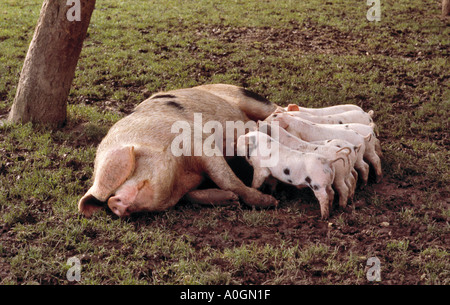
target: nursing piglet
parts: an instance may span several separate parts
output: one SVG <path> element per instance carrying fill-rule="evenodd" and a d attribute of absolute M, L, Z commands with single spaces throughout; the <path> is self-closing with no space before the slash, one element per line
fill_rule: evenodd
<path fill-rule="evenodd" d="M 341 113 L 326 115 L 315 115 L 305 111 L 290 111 L 289 113 L 297 117 L 307 120 L 311 122 L 323 124 L 335 124 L 358 123 L 367 125 L 374 124 L 372 117 L 374 111 L 369 111 L 369 113 L 359 110 L 352 110 L 350 111 L 346 111 Z"/>
<path fill-rule="evenodd" d="M 354 165 L 353 159 L 356 159 L 356 153 L 354 150 L 354 146 L 350 142 L 347 146 L 339 148 L 335 146 L 311 144 L 296 137 L 280 127 L 276 124 L 270 124 L 261 120 L 258 124 L 258 131 L 268 134 L 269 136 L 273 136 L 283 145 L 291 149 L 303 152 L 307 152 L 319 154 L 330 160 L 342 158 L 346 161 L 344 162 L 337 162 L 333 164 L 335 172 L 335 177 L 333 181 L 333 186 L 339 195 L 339 206 L 345 208 L 349 199 L 353 198 L 356 186 L 356 178 L 352 175 L 353 163 Z"/>
<path fill-rule="evenodd" d="M 295 104 L 289 104 L 288 106 L 284 108 L 287 111 L 299 111 L 308 113 L 312 115 L 319 116 L 333 115 L 349 111 L 360 111 L 364 112 L 364 110 L 360 107 L 356 105 L 351 104 L 337 105 L 328 107 L 320 108 L 312 108 L 302 107 Z"/>
<path fill-rule="evenodd" d="M 358 172 L 365 186 L 367 184 L 369 172 L 369 165 L 362 158 L 366 158 L 375 163 L 381 168 L 381 164 L 376 162 L 379 158 L 374 151 L 366 150 L 366 143 L 369 139 L 369 135 L 365 138 L 354 130 L 341 130 L 323 126 L 320 124 L 316 124 L 293 116 L 285 112 L 276 113 L 276 112 L 267 118 L 268 121 L 278 121 L 280 126 L 292 134 L 306 141 L 310 142 L 326 140 L 339 139 L 345 140 L 360 148 L 357 155 L 357 159 L 355 164 L 355 168 Z"/>
<path fill-rule="evenodd" d="M 245 135 L 240 136 L 237 143 L 237 151 L 238 155 L 245 156 L 246 160 L 254 167 L 254 174 L 252 187 L 259 188 L 266 179 L 271 176 L 285 183 L 299 187 L 310 187 L 319 201 L 322 219 L 328 219 L 330 210 L 334 197 L 334 193 L 332 186 L 335 176 L 335 171 L 333 165 L 336 161 L 344 162 L 344 158 L 339 158 L 335 160 L 329 160 L 319 154 L 311 153 L 305 153 L 290 149 L 267 135 L 258 131 L 253 131 Z"/>

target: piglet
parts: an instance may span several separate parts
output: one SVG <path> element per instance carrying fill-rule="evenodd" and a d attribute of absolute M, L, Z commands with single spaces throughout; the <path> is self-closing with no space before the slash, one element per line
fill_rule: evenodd
<path fill-rule="evenodd" d="M 335 171 L 333 165 L 336 161 L 345 162 L 343 158 L 339 158 L 334 160 L 330 160 L 318 154 L 312 153 L 305 153 L 290 149 L 272 138 L 266 134 L 258 131 L 252 131 L 245 135 L 240 136 L 237 143 L 237 151 L 238 155 L 245 156 L 246 160 L 254 167 L 254 174 L 252 187 L 259 188 L 266 179 L 271 176 L 283 182 L 300 188 L 305 187 L 311 188 L 319 202 L 322 219 L 328 219 L 334 196 L 334 192 L 332 186 L 335 176 Z"/>
<path fill-rule="evenodd" d="M 330 160 L 342 158 L 346 161 L 344 162 L 337 162 L 332 165 L 335 171 L 335 177 L 333 181 L 333 187 L 339 195 L 339 205 L 342 209 L 346 207 L 348 200 L 352 198 L 355 192 L 356 184 L 356 179 L 352 172 L 354 161 L 356 158 L 355 146 L 347 142 L 347 146 L 337 147 L 334 145 L 323 145 L 313 144 L 300 139 L 277 125 L 279 124 L 271 124 L 261 121 L 258 124 L 258 130 L 271 136 L 272 134 L 278 137 L 277 140 L 283 145 L 287 146 L 288 148 L 302 152 L 307 152 L 319 154 Z"/>
<path fill-rule="evenodd" d="M 328 107 L 320 108 L 311 108 L 301 107 L 295 104 L 289 104 L 288 106 L 284 108 L 287 111 L 300 111 L 308 113 L 312 115 L 319 116 L 324 116 L 337 114 L 349 111 L 357 111 L 364 112 L 364 110 L 360 107 L 356 105 L 351 104 L 337 105 Z"/>
<path fill-rule="evenodd" d="M 358 123 L 367 125 L 374 124 L 372 117 L 374 111 L 371 111 L 368 113 L 358 110 L 352 110 L 350 111 L 346 111 L 341 113 L 326 115 L 315 115 L 305 111 L 290 111 L 289 113 L 297 117 L 307 120 L 311 122 L 323 124 L 335 124 Z"/>
<path fill-rule="evenodd" d="M 308 142 L 338 139 L 341 139 L 349 142 L 356 146 L 360 147 L 358 151 L 355 167 L 359 174 L 363 182 L 363 185 L 366 185 L 368 181 L 369 171 L 369 165 L 362 159 L 366 157 L 371 161 L 378 166 L 381 172 L 381 164 L 379 158 L 374 151 L 366 149 L 367 143 L 371 135 L 365 137 L 353 130 L 348 129 L 337 129 L 310 122 L 293 116 L 285 112 L 272 114 L 268 119 L 270 122 L 270 120 L 279 122 L 280 127 L 284 128 L 292 134 Z"/>

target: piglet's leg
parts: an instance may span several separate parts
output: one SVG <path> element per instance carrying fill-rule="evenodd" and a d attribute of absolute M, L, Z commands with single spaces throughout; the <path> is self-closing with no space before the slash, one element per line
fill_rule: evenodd
<path fill-rule="evenodd" d="M 383 175 L 381 165 L 381 161 L 379 157 L 373 152 L 367 152 L 364 156 L 374 168 L 376 173 L 376 181 L 377 183 L 381 182 Z"/>
<path fill-rule="evenodd" d="M 355 171 L 353 167 L 351 170 L 351 171 L 346 178 L 346 180 L 345 181 L 349 190 L 349 198 L 352 202 L 355 193 L 357 182 L 357 178 L 358 176 L 356 170 Z"/>
<path fill-rule="evenodd" d="M 333 205 L 334 197 L 335 193 L 332 187 L 330 186 L 332 185 L 327 185 L 326 187 L 326 191 L 328 196 L 329 204 L 329 209 L 331 210 Z"/>
<path fill-rule="evenodd" d="M 323 220 L 328 219 L 330 212 L 329 195 L 327 191 L 324 187 L 322 187 L 317 190 L 314 190 L 314 193 L 319 202 L 320 206 L 321 213 L 321 217 Z"/>
<path fill-rule="evenodd" d="M 345 178 L 343 177 L 337 177 L 339 178 L 335 178 L 333 185 L 338 193 L 339 195 L 339 205 L 341 208 L 345 208 L 347 204 L 349 197 L 349 193 L 350 191 L 346 183 L 345 182 Z"/>
<path fill-rule="evenodd" d="M 252 187 L 258 189 L 263 184 L 266 179 L 270 174 L 267 169 L 261 168 L 255 168 L 254 171 L 253 179 L 252 183 Z"/>
<path fill-rule="evenodd" d="M 193 203 L 208 205 L 239 205 L 239 198 L 234 192 L 217 189 L 206 189 L 204 190 L 195 190 L 190 192 L 185 195 L 185 199 Z"/>
<path fill-rule="evenodd" d="M 360 176 L 362 180 L 362 184 L 360 187 L 362 188 L 367 185 L 369 173 L 369 165 L 361 159 L 359 156 L 355 164 L 355 167 L 359 174 L 359 178 Z"/>
<path fill-rule="evenodd" d="M 257 190 L 246 186 L 233 172 L 222 156 L 215 156 L 213 157 L 204 157 L 203 159 L 204 169 L 211 179 L 223 190 L 228 190 L 235 193 L 247 204 L 253 206 L 266 207 L 278 205 L 278 201 L 272 196 L 263 194 Z"/>

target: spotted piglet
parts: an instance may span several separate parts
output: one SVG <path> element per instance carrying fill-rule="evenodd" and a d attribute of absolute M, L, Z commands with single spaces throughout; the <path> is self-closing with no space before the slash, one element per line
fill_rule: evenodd
<path fill-rule="evenodd" d="M 268 177 L 271 176 L 285 183 L 296 186 L 299 188 L 310 187 L 319 201 L 322 219 L 327 219 L 329 216 L 330 208 L 334 198 L 334 193 L 332 186 L 335 176 L 335 172 L 332 164 L 339 160 L 344 162 L 343 158 L 332 160 L 327 159 L 321 155 L 314 153 L 308 153 L 291 150 L 266 134 L 258 131 L 253 131 L 245 135 L 240 136 L 237 143 L 237 154 L 240 156 L 245 156 L 246 160 L 254 167 L 254 174 L 252 187 L 259 188 Z"/>
<path fill-rule="evenodd" d="M 281 113 L 275 113 L 267 118 L 268 121 L 279 122 L 280 127 L 285 129 L 292 134 L 303 140 L 310 142 L 337 139 L 345 140 L 356 146 L 360 146 L 355 165 L 355 167 L 363 181 L 363 185 L 367 185 L 369 173 L 369 165 L 362 159 L 367 159 L 375 168 L 377 176 L 381 177 L 381 163 L 379 158 L 375 152 L 374 145 L 368 145 L 372 136 L 372 135 L 363 136 L 354 130 L 345 128 L 343 129 L 331 127 L 324 124 L 316 124 L 291 115 L 285 111 Z"/>
<path fill-rule="evenodd" d="M 298 138 L 288 132 L 276 124 L 272 125 L 266 122 L 258 121 L 258 130 L 269 135 L 274 137 L 278 134 L 277 140 L 288 148 L 302 152 L 307 152 L 316 153 L 323 156 L 331 160 L 343 157 L 347 162 L 337 162 L 333 164 L 335 172 L 335 178 L 333 182 L 333 188 L 339 195 L 339 206 L 345 208 L 349 199 L 353 198 L 356 186 L 356 179 L 352 172 L 354 162 L 353 159 L 356 159 L 356 153 L 352 144 L 347 142 L 348 145 L 339 147 L 328 145 L 318 145 L 309 143 Z"/>

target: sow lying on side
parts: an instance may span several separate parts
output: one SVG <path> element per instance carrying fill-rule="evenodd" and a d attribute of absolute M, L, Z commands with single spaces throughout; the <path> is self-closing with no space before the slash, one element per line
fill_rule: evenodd
<path fill-rule="evenodd" d="M 171 126 L 178 121 L 185 121 L 193 125 L 194 113 L 202 113 L 204 121 L 215 120 L 225 126 L 225 121 L 236 121 L 263 120 L 277 109 L 276 105 L 262 97 L 243 88 L 224 84 L 217 84 L 177 90 L 156 94 L 138 105 L 133 113 L 117 122 L 109 131 L 98 147 L 95 160 L 93 185 L 78 203 L 79 211 L 87 217 L 91 216 L 95 211 L 102 208 L 106 202 L 111 210 L 119 216 L 127 216 L 132 213 L 144 211 L 161 211 L 173 206 L 186 194 L 189 199 L 199 202 L 219 204 L 236 203 L 239 198 L 249 205 L 266 207 L 279 204 L 276 199 L 244 184 L 233 172 L 223 156 L 174 156 L 170 148 L 176 134 L 171 133 Z M 221 189 L 196 190 L 206 176 L 210 177 Z M 227 145 L 235 145 L 228 139 L 224 129 L 224 151 Z"/>

